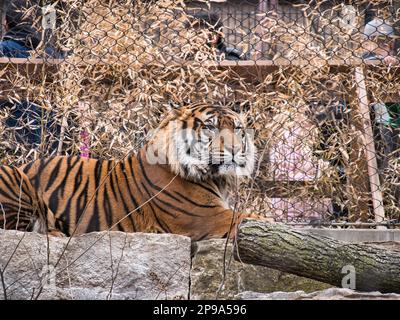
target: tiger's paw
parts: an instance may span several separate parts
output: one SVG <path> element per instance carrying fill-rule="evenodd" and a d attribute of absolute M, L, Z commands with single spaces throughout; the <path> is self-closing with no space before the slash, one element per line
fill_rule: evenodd
<path fill-rule="evenodd" d="M 51 230 L 51 231 L 49 230 L 47 234 L 51 236 L 57 237 L 61 237 L 63 238 L 67 236 L 65 234 L 58 230 Z"/>
<path fill-rule="evenodd" d="M 251 218 L 264 222 L 269 223 L 276 223 L 275 219 L 271 216 L 265 216 L 257 214 L 250 214 L 246 217 Z"/>

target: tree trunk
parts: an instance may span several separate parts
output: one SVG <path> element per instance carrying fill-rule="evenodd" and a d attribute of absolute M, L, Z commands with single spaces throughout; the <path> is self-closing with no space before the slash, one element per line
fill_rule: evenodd
<path fill-rule="evenodd" d="M 361 291 L 374 291 L 400 293 L 400 252 L 392 251 L 369 245 L 359 244 L 350 244 L 327 237 L 312 234 L 280 224 L 270 224 L 263 222 L 251 220 L 245 220 L 241 225 L 238 232 L 234 259 L 247 263 L 266 266 L 275 269 L 331 284 L 338 287 L 348 284 L 350 288 Z M 356 287 L 351 287 L 352 282 Z M 352 274 L 356 276 L 351 278 Z"/>

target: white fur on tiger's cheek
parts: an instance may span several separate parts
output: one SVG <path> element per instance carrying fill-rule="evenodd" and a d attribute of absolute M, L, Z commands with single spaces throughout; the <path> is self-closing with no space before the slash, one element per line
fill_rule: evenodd
<path fill-rule="evenodd" d="M 253 173 L 257 156 L 257 150 L 254 144 L 253 139 L 253 138 L 246 135 L 246 146 L 245 159 L 246 157 L 245 163 L 245 167 L 243 168 L 239 168 L 241 172 L 237 175 L 249 176 L 248 177 Z"/>
<path fill-rule="evenodd" d="M 218 173 L 221 175 L 230 175 L 234 176 L 237 175 L 238 170 L 238 166 L 234 164 L 223 164 L 218 167 Z"/>
<path fill-rule="evenodd" d="M 190 178 L 196 180 L 203 180 L 209 169 L 209 165 L 208 150 L 206 144 L 196 140 L 194 133 L 187 130 L 181 131 L 177 130 L 173 136 L 173 140 L 175 145 L 174 156 L 174 162 L 171 161 L 170 165 L 173 171 L 180 174 L 183 178 Z"/>

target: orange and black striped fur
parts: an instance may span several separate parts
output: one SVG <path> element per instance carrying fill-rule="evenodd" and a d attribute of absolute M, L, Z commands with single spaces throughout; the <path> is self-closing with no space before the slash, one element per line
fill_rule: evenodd
<path fill-rule="evenodd" d="M 227 189 L 239 175 L 249 175 L 253 169 L 255 160 L 255 149 L 251 137 L 243 131 L 247 127 L 240 115 L 226 107 L 198 105 L 171 110 L 138 154 L 121 161 L 92 159 L 60 156 L 37 160 L 17 168 L 5 166 L 0 167 L 0 228 L 15 229 L 70 236 L 94 231 L 109 230 L 118 230 L 128 232 L 141 232 L 174 233 L 188 236 L 195 240 L 228 236 L 231 224 L 236 225 L 243 217 L 259 217 L 251 214 L 241 214 L 233 221 L 233 212 L 226 201 Z M 209 153 L 209 157 L 200 160 L 196 156 L 202 152 Z M 200 135 L 209 138 L 200 143 L 195 143 Z"/>

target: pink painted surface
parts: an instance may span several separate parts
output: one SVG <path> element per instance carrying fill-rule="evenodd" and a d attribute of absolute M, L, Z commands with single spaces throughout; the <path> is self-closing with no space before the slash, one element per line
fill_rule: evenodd
<path fill-rule="evenodd" d="M 276 221 L 286 222 L 303 221 L 309 221 L 315 219 L 323 219 L 326 212 L 332 212 L 331 199 L 325 198 L 317 199 L 313 199 L 277 198 L 270 199 L 271 203 L 271 208 L 272 214 Z"/>
<path fill-rule="evenodd" d="M 270 151 L 271 171 L 272 176 L 275 181 L 291 181 L 295 180 L 300 181 L 310 181 L 316 179 L 318 172 L 318 165 L 315 160 L 312 159 L 312 148 L 308 145 L 307 136 L 308 134 L 307 127 L 303 127 L 299 124 L 295 126 L 284 130 L 282 137 L 275 142 Z"/>
<path fill-rule="evenodd" d="M 310 141 L 309 133 L 311 129 L 311 125 L 301 121 L 289 127 L 283 129 L 283 134 L 275 140 L 270 150 L 271 176 L 274 181 L 312 181 L 318 178 L 318 164 L 316 159 L 312 157 L 313 152 Z M 318 218 L 322 219 L 328 210 L 331 212 L 331 199 L 279 198 L 271 198 L 271 205 L 272 214 L 280 221 L 307 221 Z"/>
<path fill-rule="evenodd" d="M 88 113 L 90 110 L 90 104 L 84 101 L 79 101 L 78 103 L 78 107 L 81 113 L 82 118 L 81 119 L 81 124 L 82 130 L 80 134 L 81 141 L 80 152 L 80 156 L 85 158 L 89 158 L 90 156 L 90 137 L 89 132 L 85 129 L 90 126 L 90 122 L 86 117 Z"/>
<path fill-rule="evenodd" d="M 81 157 L 89 158 L 90 156 L 90 138 L 89 133 L 85 130 L 83 130 L 80 135 L 81 139 L 81 143 L 80 152 Z"/>

